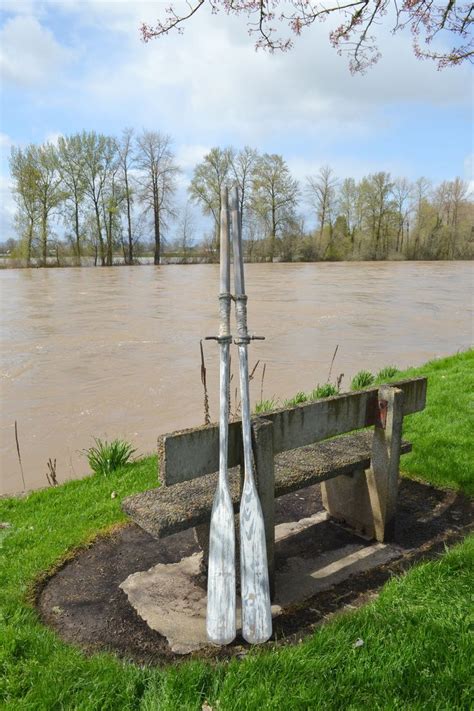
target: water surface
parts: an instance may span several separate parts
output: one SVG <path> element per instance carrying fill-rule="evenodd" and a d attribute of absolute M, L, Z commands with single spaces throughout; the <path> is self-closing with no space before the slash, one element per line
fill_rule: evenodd
<path fill-rule="evenodd" d="M 126 438 L 142 453 L 153 452 L 158 434 L 203 423 L 199 339 L 218 332 L 217 301 L 218 265 L 170 265 L 87 269 L 1 270 L 1 391 L 0 434 L 1 472 L 0 493 L 19 491 L 22 487 L 14 430 L 16 420 L 27 489 L 45 485 L 48 459 L 57 459 L 58 481 L 85 475 L 89 470 L 82 450 L 93 443 L 93 437 Z M 331 379 L 344 372 L 343 387 L 360 368 L 376 370 L 390 363 L 404 368 L 469 347 L 473 341 L 473 264 L 465 262 L 384 263 L 252 264 L 246 266 L 250 331 L 267 338 L 250 345 L 250 364 L 267 363 L 262 397 L 288 397 L 326 381 L 334 348 L 339 345 Z M 217 419 L 218 346 L 212 341 L 204 343 L 212 418 Z M 250 387 L 253 402 L 261 398 L 261 365 Z M 237 363 L 237 350 L 233 347 L 233 371 Z"/>

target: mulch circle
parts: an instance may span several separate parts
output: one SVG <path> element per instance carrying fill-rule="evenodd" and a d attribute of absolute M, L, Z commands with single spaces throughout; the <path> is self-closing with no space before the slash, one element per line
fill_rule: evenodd
<path fill-rule="evenodd" d="M 64 641 L 78 646 L 89 653 L 107 650 L 135 662 L 161 665 L 178 662 L 191 657 L 219 659 L 245 655 L 248 646 L 241 637 L 226 648 L 210 647 L 190 655 L 177 655 L 172 652 L 165 637 L 150 629 L 138 615 L 119 586 L 131 573 L 147 570 L 158 563 L 174 563 L 198 550 L 192 529 L 158 541 L 134 524 L 129 524 L 97 538 L 89 547 L 78 550 L 76 556 L 42 583 L 37 593 L 37 605 L 42 621 L 54 629 Z M 444 551 L 446 544 L 452 544 L 465 536 L 473 521 L 471 501 L 461 494 L 442 490 L 411 480 L 403 479 L 400 485 L 396 531 L 391 542 L 403 550 L 402 557 L 362 573 L 352 575 L 329 590 L 321 592 L 294 609 L 285 609 L 282 615 L 274 620 L 274 640 L 265 646 L 293 643 L 308 634 L 329 615 L 348 606 L 355 607 L 372 598 L 378 589 L 393 575 L 403 572 L 416 562 L 435 557 Z M 277 569 L 289 556 L 313 556 L 353 543 L 360 543 L 362 539 L 332 522 L 327 520 L 277 543 L 275 558 Z M 322 509 L 320 486 L 316 486 L 276 500 L 276 523 L 300 520 Z"/>

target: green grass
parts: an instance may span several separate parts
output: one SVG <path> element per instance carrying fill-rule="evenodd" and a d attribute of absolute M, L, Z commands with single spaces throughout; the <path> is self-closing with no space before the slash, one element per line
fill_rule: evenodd
<path fill-rule="evenodd" d="M 300 644 L 271 650 L 254 650 L 244 659 L 215 665 L 195 661 L 162 670 L 123 662 L 109 654 L 86 655 L 59 640 L 54 633 L 41 624 L 29 599 L 34 582 L 45 572 L 101 531 L 124 520 L 119 503 L 124 496 L 156 485 L 156 457 L 135 462 L 106 477 L 95 476 L 25 496 L 0 500 L 0 521 L 11 525 L 0 530 L 0 708 L 15 710 L 88 710 L 199 711 L 206 699 L 215 710 L 292 709 L 362 709 L 469 709 L 473 694 L 470 663 L 473 651 L 468 630 L 473 585 L 474 536 L 453 548 L 437 560 L 417 566 L 385 585 L 378 600 L 362 609 L 338 616 Z M 414 444 L 414 452 L 403 459 L 403 469 L 411 476 L 472 493 L 474 350 L 393 376 L 429 375 L 427 410 L 406 419 L 405 434 Z M 354 648 L 356 639 L 363 639 L 363 646 Z"/>
<path fill-rule="evenodd" d="M 402 464 L 403 472 L 409 476 L 421 478 L 439 486 L 461 490 L 472 496 L 474 492 L 474 349 L 454 356 L 433 361 L 419 368 L 413 368 L 396 374 L 385 382 L 395 381 L 402 378 L 423 375 L 428 376 L 427 404 L 424 411 L 408 417 L 404 421 L 404 436 L 413 443 L 413 452 L 403 457 Z"/>

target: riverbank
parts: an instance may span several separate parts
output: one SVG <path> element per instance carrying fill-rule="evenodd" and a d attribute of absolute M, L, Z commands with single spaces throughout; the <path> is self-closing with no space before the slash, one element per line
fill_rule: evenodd
<path fill-rule="evenodd" d="M 28 266 L 26 260 L 10 257 L 0 257 L 0 269 L 29 269 L 96 268 L 102 269 L 107 267 L 99 263 L 92 257 L 83 257 L 79 265 L 76 257 L 66 257 L 59 261 L 54 257 L 48 257 L 45 265 L 40 259 L 33 259 Z M 353 259 L 337 259 L 333 258 L 323 259 L 286 259 L 274 258 L 272 263 L 311 264 L 338 263 L 353 263 L 358 262 L 375 263 L 423 262 L 427 259 L 414 259 L 401 256 L 376 259 L 368 258 L 364 259 L 358 256 Z M 159 266 L 216 264 L 218 259 L 203 255 L 195 255 L 185 256 L 165 254 L 161 256 Z M 132 265 L 128 264 L 123 257 L 115 256 L 110 267 L 131 266 L 145 266 L 154 264 L 154 258 L 149 256 L 136 257 Z M 451 262 L 462 261 L 469 262 L 473 260 L 474 255 L 470 253 L 464 256 L 457 256 L 450 259 L 443 258 L 427 260 L 435 262 Z M 271 263 L 268 259 L 247 260 L 247 263 Z"/>
<path fill-rule="evenodd" d="M 111 654 L 87 655 L 61 641 L 40 623 L 33 602 L 35 587 L 44 575 L 93 539 L 126 520 L 119 507 L 122 497 L 156 485 L 156 457 L 145 458 L 107 478 L 91 477 L 23 497 L 0 500 L 0 551 L 3 558 L 0 575 L 0 636 L 2 640 L 0 683 L 0 697 L 5 709 L 34 709 L 77 708 L 83 711 L 129 709 L 193 709 L 200 711 L 206 699 L 213 709 L 231 709 L 286 708 L 298 709 L 391 708 L 467 708 L 472 694 L 469 659 L 472 651 L 466 623 L 474 562 L 474 537 L 465 540 L 438 559 L 419 565 L 387 584 L 376 601 L 357 611 L 337 617 L 296 646 L 250 652 L 245 659 L 214 665 L 197 660 L 161 670 L 120 661 Z M 429 379 L 427 410 L 407 419 L 405 435 L 413 444 L 413 453 L 403 458 L 404 475 L 473 495 L 472 394 L 474 390 L 474 350 L 408 370 L 402 375 L 427 375 Z"/>

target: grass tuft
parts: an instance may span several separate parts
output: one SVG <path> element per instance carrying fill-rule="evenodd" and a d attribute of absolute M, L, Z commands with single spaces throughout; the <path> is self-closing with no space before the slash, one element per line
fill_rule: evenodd
<path fill-rule="evenodd" d="M 278 403 L 276 399 L 265 399 L 267 400 L 262 400 L 255 405 L 254 412 L 256 414 L 260 414 L 264 413 L 269 412 L 278 408 Z"/>
<path fill-rule="evenodd" d="M 127 442 L 122 440 L 116 439 L 110 442 L 95 438 L 95 446 L 89 448 L 86 452 L 87 457 L 90 468 L 95 474 L 107 476 L 125 466 L 131 459 L 136 450 Z"/>
<path fill-rule="evenodd" d="M 307 402 L 308 398 L 308 395 L 302 391 L 299 391 L 296 395 L 291 398 L 284 401 L 283 404 L 284 407 L 293 407 L 303 403 Z"/>
<path fill-rule="evenodd" d="M 354 377 L 351 382 L 350 386 L 351 390 L 358 390 L 369 387 L 374 384 L 375 378 L 373 374 L 365 370 L 360 370 Z"/>
<path fill-rule="evenodd" d="M 390 365 L 381 369 L 377 374 L 375 380 L 378 383 L 382 383 L 396 376 L 400 373 L 399 369 L 396 366 Z"/>
<path fill-rule="evenodd" d="M 339 391 L 336 386 L 330 383 L 325 383 L 327 384 L 319 385 L 310 393 L 309 398 L 311 400 L 315 400 L 319 399 L 333 396 L 339 394 Z"/>

